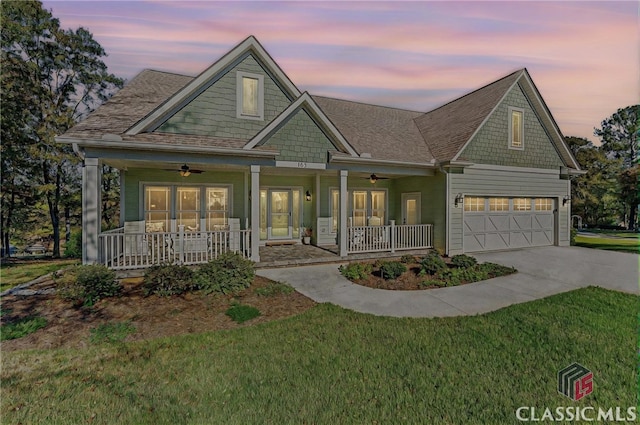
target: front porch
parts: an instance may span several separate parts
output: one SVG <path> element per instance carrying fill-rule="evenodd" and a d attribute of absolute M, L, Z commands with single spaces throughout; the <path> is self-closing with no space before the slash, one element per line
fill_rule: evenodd
<path fill-rule="evenodd" d="M 101 233 L 98 239 L 98 262 L 114 270 L 129 270 L 142 269 L 162 263 L 172 263 L 193 265 L 205 263 L 226 252 L 238 253 L 246 258 L 253 259 L 252 230 L 236 227 L 219 231 L 196 232 L 185 231 L 184 226 L 179 226 L 179 232 L 150 232 L 140 231 L 140 222 L 135 222 L 121 228 Z M 270 246 L 259 246 L 260 242 L 255 241 L 259 253 L 257 267 L 274 267 L 370 258 L 386 257 L 408 253 L 420 253 L 433 247 L 433 226 L 429 224 L 417 225 L 398 225 L 392 220 L 389 226 L 353 226 L 347 228 L 347 255 L 340 256 L 340 249 L 338 245 L 319 247 L 312 245 L 294 244 Z"/>

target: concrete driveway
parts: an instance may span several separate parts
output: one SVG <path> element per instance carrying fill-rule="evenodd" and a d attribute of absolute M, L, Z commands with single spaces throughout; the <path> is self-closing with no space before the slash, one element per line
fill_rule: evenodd
<path fill-rule="evenodd" d="M 354 284 L 341 276 L 338 270 L 339 264 L 328 264 L 289 268 L 259 269 L 257 273 L 268 278 L 289 283 L 301 293 L 318 302 L 329 302 L 355 311 L 377 315 L 401 317 L 445 317 L 481 314 L 515 304 L 529 301 L 587 286 L 597 286 L 640 295 L 638 276 L 639 256 L 635 254 L 622 253 L 576 247 L 541 247 L 535 248 L 474 255 L 481 262 L 493 262 L 518 269 L 516 274 L 460 286 L 419 291 L 391 291 L 369 288 Z"/>

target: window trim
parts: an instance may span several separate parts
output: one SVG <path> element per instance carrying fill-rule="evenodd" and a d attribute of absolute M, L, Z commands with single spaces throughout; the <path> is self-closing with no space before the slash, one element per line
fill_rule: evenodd
<path fill-rule="evenodd" d="M 524 112 L 525 112 L 523 108 L 513 107 L 509 106 L 508 109 L 508 148 L 514 150 L 524 150 L 525 143 L 524 136 Z M 514 146 L 513 133 L 513 113 L 521 113 L 521 121 L 520 136 L 521 146 Z"/>
<path fill-rule="evenodd" d="M 236 73 L 236 117 L 240 119 L 256 120 L 260 121 L 264 121 L 264 76 L 260 74 L 255 74 L 238 70 Z M 258 80 L 258 115 L 253 115 L 244 113 L 243 108 L 243 93 L 244 87 L 243 82 L 244 78 L 249 78 Z"/>
<path fill-rule="evenodd" d="M 365 217 L 367 222 L 364 226 L 368 226 L 368 221 L 373 211 L 372 206 L 371 192 L 379 191 L 384 193 L 384 217 L 385 221 L 381 225 L 386 225 L 392 219 L 389 214 L 389 192 L 388 188 L 351 187 L 347 191 L 347 221 L 348 219 L 347 227 L 349 222 L 353 223 L 353 192 L 357 191 L 360 192 L 366 192 L 366 205 L 365 207 L 366 213 Z M 327 189 L 329 189 L 329 216 L 331 219 L 331 226 L 333 222 L 333 206 L 332 191 L 338 191 L 339 195 L 339 187 L 332 186 Z M 332 234 L 338 232 L 340 228 L 332 229 Z M 338 196 L 338 201 L 340 200 L 340 196 Z M 339 226 L 339 218 L 338 220 L 338 228 Z"/>

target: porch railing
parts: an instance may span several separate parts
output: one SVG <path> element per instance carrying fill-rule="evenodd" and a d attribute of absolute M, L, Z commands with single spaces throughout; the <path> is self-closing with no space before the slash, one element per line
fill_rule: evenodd
<path fill-rule="evenodd" d="M 377 226 L 354 226 L 348 227 L 348 253 L 385 252 L 394 252 L 398 250 L 421 249 L 433 248 L 433 224 L 405 225 L 396 225 L 395 221 L 391 220 L 389 225 Z"/>
<path fill-rule="evenodd" d="M 182 229 L 177 232 L 158 232 L 142 233 L 106 232 L 99 235 L 99 261 L 110 269 L 119 270 L 144 268 L 163 263 L 172 263 L 189 265 L 194 264 L 205 263 L 225 252 L 239 252 L 245 259 L 250 257 L 250 230 L 226 230 L 202 232 L 186 232 Z"/>

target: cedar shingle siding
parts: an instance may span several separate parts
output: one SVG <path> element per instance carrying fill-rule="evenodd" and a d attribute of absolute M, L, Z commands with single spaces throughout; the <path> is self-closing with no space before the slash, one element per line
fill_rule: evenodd
<path fill-rule="evenodd" d="M 477 163 L 536 168 L 558 169 L 563 163 L 552 143 L 518 84 L 507 95 L 503 101 L 493 113 L 467 146 L 461 153 L 460 158 Z M 509 139 L 508 124 L 510 117 L 507 110 L 509 106 L 516 107 L 524 109 L 524 150 L 516 150 L 508 148 Z"/>

